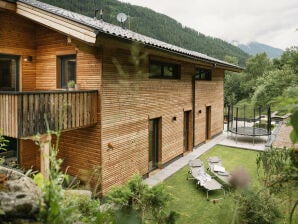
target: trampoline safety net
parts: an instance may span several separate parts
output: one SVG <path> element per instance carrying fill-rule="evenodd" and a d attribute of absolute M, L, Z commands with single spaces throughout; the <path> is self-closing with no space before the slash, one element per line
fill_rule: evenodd
<path fill-rule="evenodd" d="M 238 135 L 253 136 L 267 136 L 271 135 L 271 112 L 270 107 L 257 107 L 246 105 L 239 107 L 228 106 L 225 117 L 227 121 L 227 131 L 234 133 Z"/>

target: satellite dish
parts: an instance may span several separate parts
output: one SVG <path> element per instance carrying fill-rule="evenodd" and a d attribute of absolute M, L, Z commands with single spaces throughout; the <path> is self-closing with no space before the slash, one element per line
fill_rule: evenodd
<path fill-rule="evenodd" d="M 127 19 L 127 15 L 123 13 L 119 13 L 117 16 L 117 20 L 121 23 L 124 23 Z"/>

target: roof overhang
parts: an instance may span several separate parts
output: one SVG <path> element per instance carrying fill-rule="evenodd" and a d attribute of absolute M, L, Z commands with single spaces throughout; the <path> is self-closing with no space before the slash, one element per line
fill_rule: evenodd
<path fill-rule="evenodd" d="M 96 40 L 96 30 L 87 26 L 81 24 L 62 17 L 35 7 L 18 1 L 16 9 L 16 13 L 25 17 L 40 24 L 55 30 L 68 36 L 76 38 L 85 42 L 89 44 L 95 44 Z"/>
<path fill-rule="evenodd" d="M 101 21 L 95 20 L 91 18 L 53 6 L 38 1 L 28 0 L 18 0 L 17 2 L 16 13 L 47 27 L 55 30 L 68 36 L 73 37 L 90 45 L 95 45 L 99 36 L 104 36 L 107 38 L 115 38 L 119 41 L 137 42 L 148 47 L 198 61 L 210 64 L 215 68 L 217 68 L 237 72 L 244 70 L 240 66 L 234 65 L 218 59 L 210 57 L 201 53 L 189 50 L 163 42 L 129 30 L 124 30 L 120 27 Z"/>
<path fill-rule="evenodd" d="M 16 4 L 10 1 L 8 1 L 0 0 L 0 9 L 8 10 L 12 11 L 16 11 Z"/>

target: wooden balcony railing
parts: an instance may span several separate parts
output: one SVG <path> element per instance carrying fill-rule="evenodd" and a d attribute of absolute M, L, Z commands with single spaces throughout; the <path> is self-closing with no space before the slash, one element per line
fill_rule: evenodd
<path fill-rule="evenodd" d="M 0 92 L 0 126 L 3 135 L 16 138 L 28 137 L 38 134 L 36 133 L 43 134 L 47 132 L 47 126 L 45 120 L 45 116 L 50 130 L 68 130 L 91 126 L 96 124 L 97 120 L 97 90 L 81 91 L 47 91 L 25 92 Z"/>

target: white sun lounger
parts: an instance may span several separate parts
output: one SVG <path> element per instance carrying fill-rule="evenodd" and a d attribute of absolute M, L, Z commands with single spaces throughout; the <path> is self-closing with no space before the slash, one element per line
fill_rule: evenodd
<path fill-rule="evenodd" d="M 200 160 L 193 160 L 189 161 L 189 168 L 188 179 L 195 179 L 197 182 L 198 187 L 201 187 L 205 189 L 206 191 L 206 198 L 208 199 L 209 194 L 208 196 L 209 191 L 218 190 L 222 190 L 224 191 L 223 187 L 219 182 L 214 179 L 208 174 L 205 171 L 203 162 Z"/>

